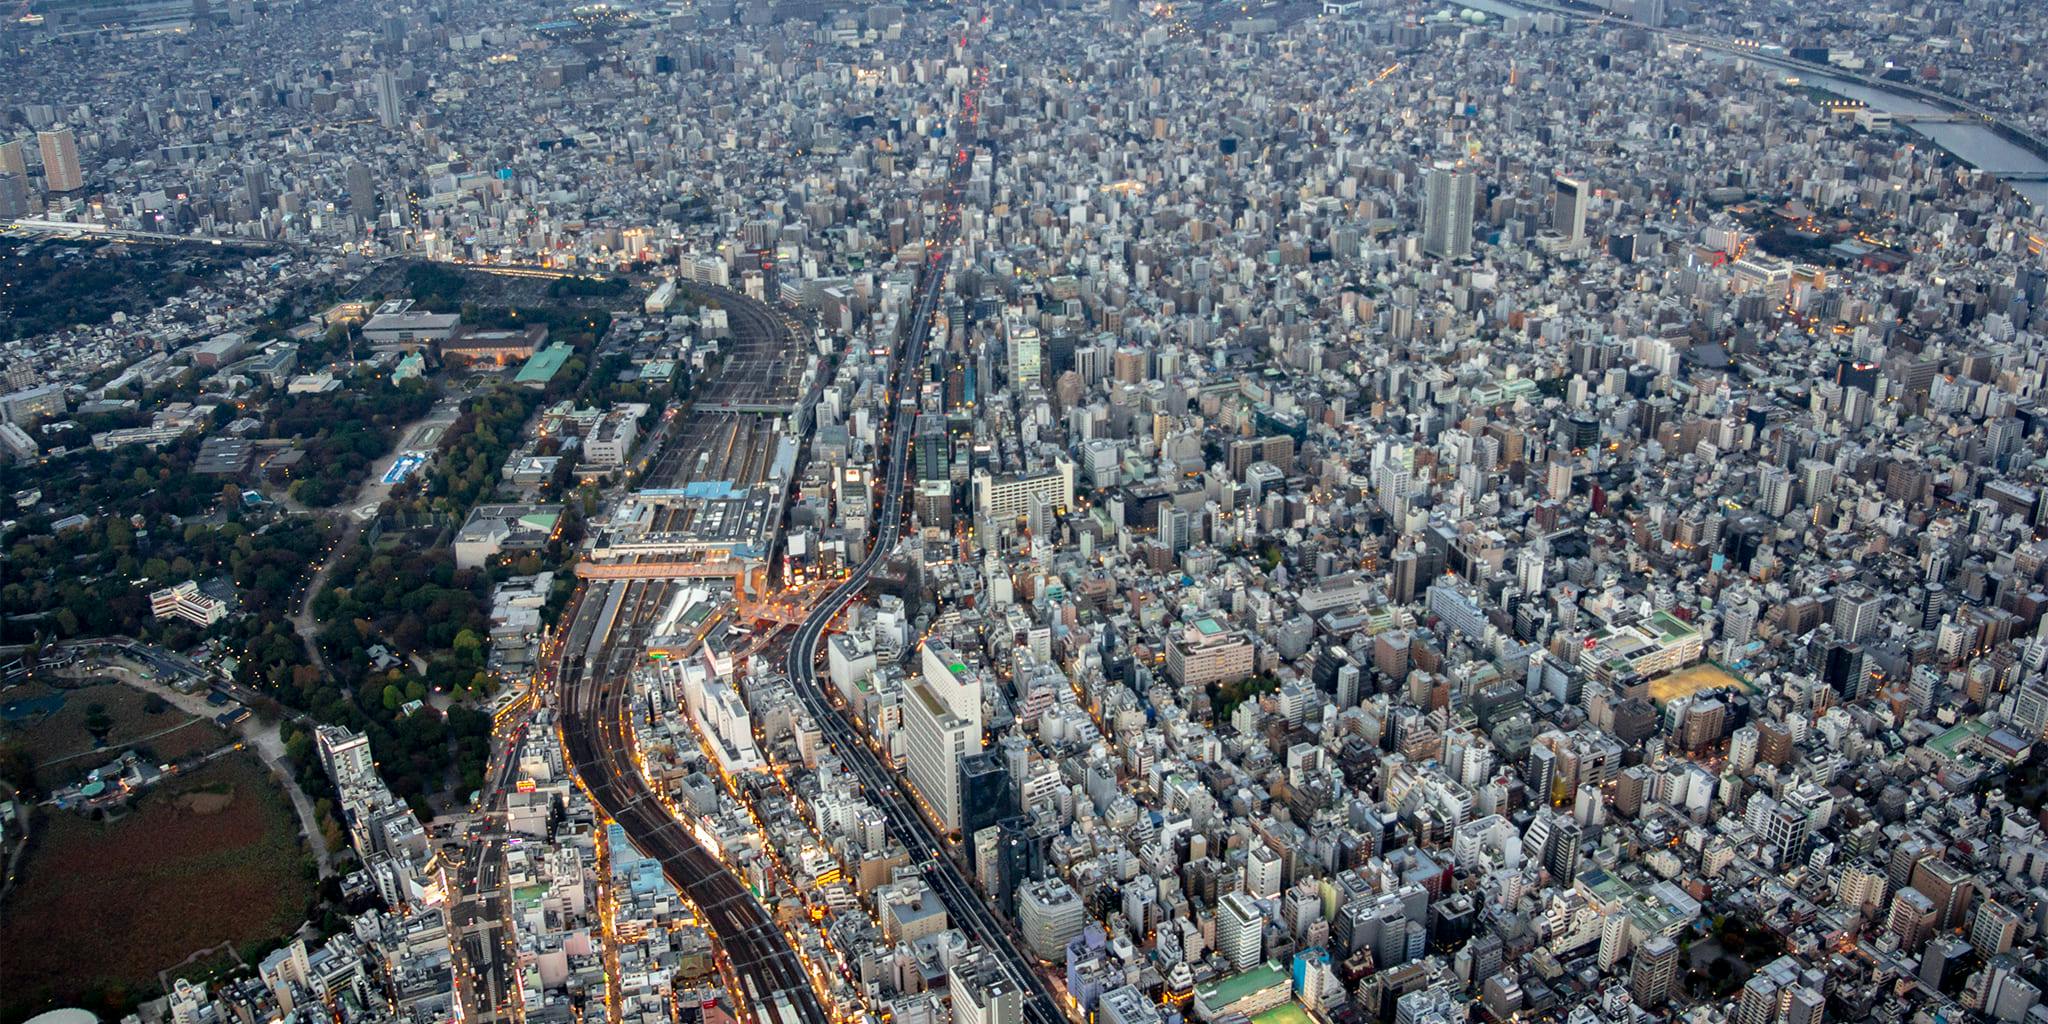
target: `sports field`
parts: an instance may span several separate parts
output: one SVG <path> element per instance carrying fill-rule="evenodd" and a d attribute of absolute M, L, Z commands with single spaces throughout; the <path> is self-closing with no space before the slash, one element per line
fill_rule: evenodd
<path fill-rule="evenodd" d="M 1297 1002 L 1290 1000 L 1252 1017 L 1252 1024 L 1314 1024 L 1313 1020 L 1304 1007 Z"/>
<path fill-rule="evenodd" d="M 1677 698 L 1709 690 L 1732 687 L 1746 692 L 1753 692 L 1750 687 L 1731 673 L 1708 661 L 1702 661 L 1649 681 L 1649 695 L 1653 702 L 1661 705 Z"/>

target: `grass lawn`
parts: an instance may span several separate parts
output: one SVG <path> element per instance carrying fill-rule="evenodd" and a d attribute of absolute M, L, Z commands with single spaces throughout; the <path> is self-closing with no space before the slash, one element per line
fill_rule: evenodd
<path fill-rule="evenodd" d="M 166 702 L 154 713 L 147 711 L 152 695 L 119 682 L 105 682 L 72 689 L 32 683 L 8 689 L 5 702 L 61 697 L 62 707 L 48 714 L 37 713 L 0 725 L 0 740 L 20 744 L 38 766 L 63 758 L 69 758 L 38 771 L 38 778 L 46 788 L 79 778 L 89 770 L 114 758 L 127 744 L 135 743 L 162 764 L 189 754 L 214 750 L 228 743 L 227 733 L 211 721 L 196 719 Z M 101 705 L 111 723 L 104 746 L 97 746 L 86 725 L 91 705 Z"/>
<path fill-rule="evenodd" d="M 314 895 L 291 808 L 263 766 L 248 753 L 237 753 L 147 793 L 137 811 L 103 824 L 74 813 L 43 809 L 19 885 L 0 913 L 0 1019 L 17 1020 L 51 1006 L 78 1005 L 99 1013 L 103 1019 L 119 1019 L 127 1004 L 158 992 L 157 973 L 199 950 L 225 942 L 244 949 L 295 931 Z"/>

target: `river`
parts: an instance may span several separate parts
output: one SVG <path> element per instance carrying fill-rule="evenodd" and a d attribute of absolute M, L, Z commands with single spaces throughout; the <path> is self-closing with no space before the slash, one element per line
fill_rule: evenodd
<path fill-rule="evenodd" d="M 1973 167 L 2003 175 L 2048 175 L 2048 160 L 2003 137 L 1989 126 L 1969 123 L 1916 123 L 1906 126 Z M 1950 112 L 1940 105 L 1914 95 L 1889 90 L 1788 64 L 1781 68 L 1803 83 L 1868 105 L 1871 109 L 1897 115 L 1936 115 Z M 1453 0 L 1454 4 L 1501 18 L 1538 13 L 1536 8 L 1504 0 Z M 2048 207 L 2048 181 L 2015 181 L 2007 184 L 2037 207 Z M 1707 50 L 1708 59 L 1729 59 L 1729 55 Z"/>

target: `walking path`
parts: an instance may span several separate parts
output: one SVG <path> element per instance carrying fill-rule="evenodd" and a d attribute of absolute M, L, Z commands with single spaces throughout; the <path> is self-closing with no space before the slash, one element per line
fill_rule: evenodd
<path fill-rule="evenodd" d="M 433 447 L 438 447 L 447 427 L 459 419 L 465 395 L 442 395 L 423 416 L 400 427 L 395 434 L 394 450 L 386 457 L 373 461 L 371 470 L 355 493 L 343 502 L 319 511 L 338 516 L 342 523 L 342 532 L 330 549 L 327 557 L 309 580 L 299 607 L 291 621 L 311 664 L 325 676 L 333 678 L 317 640 L 318 624 L 312 612 L 313 601 L 325 587 L 333 569 L 353 546 L 368 523 L 374 519 L 395 486 L 384 482 L 384 475 L 390 462 L 412 447 L 415 438 L 432 425 L 443 429 L 434 433 Z"/>
<path fill-rule="evenodd" d="M 239 724 L 241 735 L 269 768 L 290 799 L 308 848 L 315 857 L 320 877 L 325 878 L 335 873 L 313 803 L 299 786 L 292 773 L 278 723 L 252 715 Z M 198 718 L 210 719 L 221 710 L 208 704 L 203 696 L 181 692 L 159 681 L 145 679 L 121 663 L 112 663 L 90 670 L 76 668 L 60 673 L 73 678 L 106 676 L 163 698 L 179 709 Z"/>

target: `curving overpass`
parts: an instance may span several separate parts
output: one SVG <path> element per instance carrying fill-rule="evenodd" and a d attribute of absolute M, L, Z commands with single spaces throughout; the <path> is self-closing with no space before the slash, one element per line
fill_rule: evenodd
<path fill-rule="evenodd" d="M 891 833 L 903 842 L 914 861 L 925 865 L 925 876 L 946 907 L 950 919 L 994 954 L 1023 997 L 1022 1017 L 1027 1024 L 1065 1024 L 1067 1017 L 1033 960 L 1021 952 L 1009 929 L 968 881 L 950 855 L 944 838 L 920 815 L 902 777 L 887 769 L 827 698 L 816 676 L 820 645 L 839 613 L 858 597 L 875 570 L 892 554 L 905 529 L 905 495 L 910 461 L 908 449 L 918 411 L 916 401 L 899 402 L 889 433 L 886 476 L 877 515 L 878 535 L 867 556 L 808 613 L 789 648 L 787 670 L 794 689 L 835 750 L 860 779 L 867 796 L 882 811 Z M 893 373 L 895 394 L 913 397 L 924 362 L 923 346 L 933 329 L 941 287 L 952 265 L 959 206 L 972 167 L 964 151 L 953 167 L 938 244 L 921 283 L 913 329 Z M 963 109 L 973 114 L 976 92 L 970 88 Z"/>

